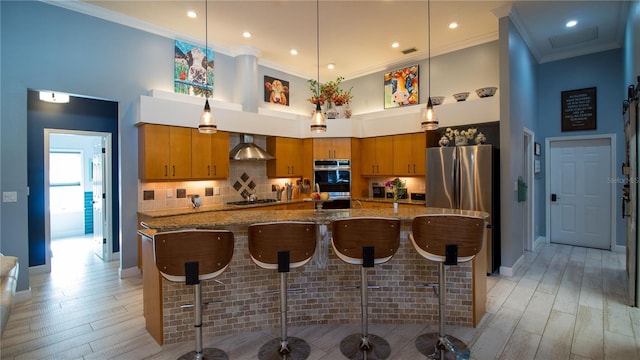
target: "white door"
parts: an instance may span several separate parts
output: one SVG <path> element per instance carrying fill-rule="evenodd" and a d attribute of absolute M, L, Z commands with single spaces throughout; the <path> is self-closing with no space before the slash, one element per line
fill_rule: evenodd
<path fill-rule="evenodd" d="M 611 169 L 610 160 L 611 144 L 610 139 L 591 139 L 559 141 L 552 143 L 550 150 L 550 225 L 550 242 L 557 243 L 604 249 L 611 249 Z"/>
<path fill-rule="evenodd" d="M 92 165 L 93 169 L 93 197 L 92 201 L 93 207 L 93 231 L 94 253 L 103 260 L 108 260 L 108 247 L 106 235 L 109 233 L 105 227 L 107 226 L 106 209 L 106 198 L 104 189 L 105 179 L 105 172 L 103 168 L 105 155 L 103 151 L 104 147 L 101 145 L 95 148 Z M 104 142 L 104 137 L 102 141 Z"/>

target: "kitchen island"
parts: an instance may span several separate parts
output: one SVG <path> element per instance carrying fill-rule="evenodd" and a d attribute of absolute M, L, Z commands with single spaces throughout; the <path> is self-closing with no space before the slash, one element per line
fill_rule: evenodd
<path fill-rule="evenodd" d="M 296 326 L 360 321 L 359 291 L 347 287 L 359 284 L 359 269 L 341 262 L 328 247 L 332 220 L 353 216 L 395 217 L 401 220 L 401 242 L 397 253 L 390 261 L 371 270 L 369 283 L 381 289 L 369 291 L 369 310 L 371 322 L 434 324 L 438 321 L 438 300 L 430 288 L 415 287 L 420 284 L 437 282 L 437 264 L 427 261 L 416 253 L 408 239 L 412 219 L 418 215 L 430 213 L 452 213 L 486 216 L 486 213 L 434 208 L 405 208 L 395 213 L 391 209 L 293 210 L 270 211 L 257 209 L 246 211 L 204 211 L 172 216 L 152 217 L 141 215 L 142 256 L 144 312 L 147 329 L 159 344 L 187 341 L 193 336 L 193 309 L 179 307 L 192 301 L 192 287 L 164 280 L 155 267 L 152 242 L 155 232 L 195 228 L 222 229 L 233 231 L 235 238 L 234 256 L 228 269 L 218 278 L 224 285 L 212 280 L 202 281 L 203 301 L 221 301 L 209 304 L 203 311 L 203 334 L 217 336 L 257 331 L 279 327 L 278 277 L 276 273 L 257 268 L 250 259 L 247 246 L 247 227 L 254 223 L 280 221 L 312 221 L 318 224 L 318 244 L 314 260 L 302 268 L 292 271 L 289 276 L 289 287 L 300 291 L 289 295 L 289 326 Z M 447 324 L 463 326 L 476 326 L 484 314 L 486 305 L 486 287 L 485 256 L 477 256 L 474 261 L 451 267 L 448 271 Z"/>

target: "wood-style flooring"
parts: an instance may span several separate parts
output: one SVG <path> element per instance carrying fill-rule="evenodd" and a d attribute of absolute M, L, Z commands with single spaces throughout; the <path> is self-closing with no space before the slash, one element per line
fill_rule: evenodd
<path fill-rule="evenodd" d="M 535 252 L 526 252 L 524 266 L 512 277 L 493 276 L 488 279 L 488 296 L 487 313 L 477 328 L 448 328 L 448 332 L 470 344 L 472 359 L 611 359 L 640 360 L 640 310 L 626 305 L 626 279 L 624 267 L 625 254 L 554 244 L 544 244 Z M 118 279 L 118 262 L 105 263 L 90 253 L 90 240 L 80 238 L 53 242 L 52 273 L 31 276 L 32 299 L 14 305 L 7 328 L 1 339 L 0 359 L 173 359 L 193 349 L 192 342 L 159 346 L 145 330 L 142 312 L 142 277 Z M 359 331 L 359 323 L 291 328 L 289 334 L 305 339 L 311 346 L 310 359 L 341 360 L 339 345 L 342 337 Z M 420 333 L 437 330 L 437 325 L 399 325 L 375 324 L 375 317 L 370 316 L 370 332 L 386 338 L 392 346 L 391 359 L 425 359 L 415 350 L 414 340 Z M 279 328 L 268 331 L 204 339 L 205 345 L 224 349 L 231 359 L 256 359 L 258 350 L 263 343 L 278 336 Z M 430 291 L 424 296 L 436 296 Z"/>

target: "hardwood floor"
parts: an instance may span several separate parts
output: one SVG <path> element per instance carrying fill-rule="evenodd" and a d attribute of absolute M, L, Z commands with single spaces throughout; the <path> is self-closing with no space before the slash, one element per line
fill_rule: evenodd
<path fill-rule="evenodd" d="M 448 328 L 448 332 L 471 345 L 471 358 L 480 360 L 489 359 L 640 359 L 640 309 L 626 306 L 625 254 L 546 243 L 538 251 L 526 253 L 523 267 L 512 277 L 491 276 L 488 280 L 488 311 L 478 328 Z M 142 312 L 142 278 L 118 279 L 118 262 L 104 263 L 93 255 L 82 240 L 53 241 L 52 273 L 31 276 L 32 300 L 14 304 L 8 325 L 1 341 L 0 359 L 173 359 L 193 349 L 192 342 L 159 346 L 145 330 Z M 310 360 L 343 358 L 339 350 L 339 343 L 344 336 L 358 332 L 360 323 L 290 328 L 289 335 L 303 338 L 312 346 Z M 391 359 L 423 359 L 414 346 L 415 337 L 424 332 L 437 330 L 437 325 L 393 325 L 371 323 L 370 333 L 380 335 L 390 342 L 392 349 Z M 226 351 L 231 359 L 256 359 L 258 350 L 263 343 L 279 335 L 279 329 L 274 330 L 204 339 L 205 346 L 217 347 Z"/>

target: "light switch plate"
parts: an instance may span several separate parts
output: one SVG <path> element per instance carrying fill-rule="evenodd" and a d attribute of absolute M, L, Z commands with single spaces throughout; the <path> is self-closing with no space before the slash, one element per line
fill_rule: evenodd
<path fill-rule="evenodd" d="M 17 202 L 17 192 L 13 191 L 9 192 L 3 192 L 3 202 Z"/>

